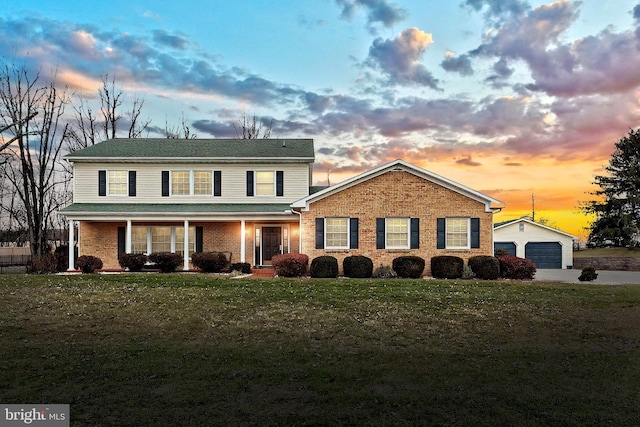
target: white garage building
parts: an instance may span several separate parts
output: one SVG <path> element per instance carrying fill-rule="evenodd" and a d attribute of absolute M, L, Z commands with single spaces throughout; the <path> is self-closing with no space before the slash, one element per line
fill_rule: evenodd
<path fill-rule="evenodd" d="M 573 262 L 573 245 L 575 236 L 545 225 L 537 223 L 525 218 L 494 224 L 494 251 L 501 249 L 512 255 L 533 260 L 538 269 L 561 269 L 572 268 Z"/>

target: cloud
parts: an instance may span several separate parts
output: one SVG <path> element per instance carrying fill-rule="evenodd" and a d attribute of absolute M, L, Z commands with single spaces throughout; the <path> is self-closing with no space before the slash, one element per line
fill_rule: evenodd
<path fill-rule="evenodd" d="M 475 74 L 472 66 L 471 61 L 468 55 L 464 55 L 456 57 L 452 52 L 447 52 L 444 59 L 440 65 L 445 70 L 450 72 L 454 72 L 458 73 L 463 76 L 469 76 Z"/>
<path fill-rule="evenodd" d="M 335 0 L 336 4 L 342 8 L 342 18 L 347 19 L 353 18 L 359 9 L 365 9 L 367 14 L 367 24 L 372 31 L 374 25 L 380 24 L 388 28 L 404 20 L 409 15 L 406 11 L 398 5 L 392 4 L 384 0 Z"/>
<path fill-rule="evenodd" d="M 470 155 L 469 156 L 458 159 L 455 163 L 457 164 L 466 166 L 477 167 L 482 165 L 481 163 L 473 161 Z"/>
<path fill-rule="evenodd" d="M 402 32 L 394 39 L 388 39 L 376 38 L 369 50 L 369 54 L 366 63 L 373 68 L 380 70 L 388 79 L 389 83 L 401 85 L 417 85 L 429 87 L 433 89 L 439 89 L 439 81 L 419 62 L 426 50 L 433 42 L 431 35 L 413 27 Z"/>
<path fill-rule="evenodd" d="M 524 14 L 530 7 L 526 1 L 516 0 L 465 0 L 462 5 L 467 6 L 473 10 L 478 11 L 485 10 L 485 16 L 489 19 L 494 18 L 501 19 L 505 19 L 510 16 L 516 16 Z"/>
<path fill-rule="evenodd" d="M 180 35 L 173 35 L 169 34 L 167 30 L 154 30 L 153 33 L 153 39 L 156 43 L 175 49 L 181 50 L 185 50 L 189 46 L 189 42 L 184 36 Z"/>

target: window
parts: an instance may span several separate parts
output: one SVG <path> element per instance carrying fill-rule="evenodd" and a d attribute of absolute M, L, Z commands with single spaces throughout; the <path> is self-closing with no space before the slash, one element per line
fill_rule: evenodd
<path fill-rule="evenodd" d="M 127 175 L 128 175 L 127 171 L 121 170 L 109 170 L 108 173 L 108 195 L 127 195 L 128 193 Z"/>
<path fill-rule="evenodd" d="M 257 171 L 256 176 L 255 191 L 257 196 L 274 196 L 274 186 L 275 176 L 274 171 Z"/>
<path fill-rule="evenodd" d="M 182 255 L 184 252 L 184 227 L 178 226 L 133 226 L 131 232 L 131 249 L 132 253 L 145 253 L 147 254 L 157 252 L 174 252 Z M 196 227 L 189 227 L 188 231 L 189 247 L 189 256 L 196 251 Z"/>
<path fill-rule="evenodd" d="M 469 248 L 469 218 L 446 218 L 446 248 Z"/>
<path fill-rule="evenodd" d="M 349 247 L 349 243 L 348 239 L 349 233 L 349 222 L 348 218 L 325 218 L 325 240 L 326 238 L 325 248 L 330 249 L 334 249 L 338 248 L 345 249 Z"/>
<path fill-rule="evenodd" d="M 190 171 L 172 171 L 171 176 L 171 193 L 174 195 L 190 195 Z"/>
<path fill-rule="evenodd" d="M 409 249 L 409 218 L 386 218 L 386 248 L 397 249 Z"/>
<path fill-rule="evenodd" d="M 212 195 L 212 171 L 194 171 L 194 195 Z"/>

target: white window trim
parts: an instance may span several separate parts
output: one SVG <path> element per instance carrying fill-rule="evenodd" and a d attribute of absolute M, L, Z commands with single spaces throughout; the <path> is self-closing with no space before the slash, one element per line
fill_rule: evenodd
<path fill-rule="evenodd" d="M 214 192 L 214 170 L 204 169 L 173 169 L 169 171 L 169 178 L 170 196 L 183 197 L 187 196 L 192 197 L 209 197 L 213 196 Z M 189 194 L 174 194 L 173 189 L 173 172 L 189 172 Z M 195 194 L 195 171 L 200 172 L 209 172 L 211 176 L 210 184 L 211 186 L 211 192 L 207 194 Z"/>
<path fill-rule="evenodd" d="M 129 197 L 129 170 L 117 169 L 111 170 L 106 170 L 106 195 L 109 197 Z M 125 179 L 126 181 L 125 192 L 121 194 L 112 194 L 111 192 L 110 183 L 111 185 L 110 174 L 112 172 L 125 172 Z"/>
<path fill-rule="evenodd" d="M 277 173 L 275 169 L 263 169 L 259 170 L 254 170 L 254 197 L 274 197 L 276 194 L 276 177 Z M 257 190 L 258 186 L 258 172 L 269 172 L 273 174 L 273 178 L 271 183 L 272 185 L 272 189 L 271 193 L 267 195 L 265 194 L 260 195 Z"/>
<path fill-rule="evenodd" d="M 324 217 L 324 248 L 328 250 L 335 250 L 350 249 L 350 226 L 351 224 L 350 217 Z M 346 246 L 332 246 L 328 245 L 327 238 L 327 232 L 328 234 L 327 225 L 327 219 L 347 219 L 346 242 Z"/>
<path fill-rule="evenodd" d="M 447 217 L 445 220 L 445 249 L 471 249 L 471 222 L 470 224 L 471 218 L 469 217 Z M 466 220 L 467 224 L 466 230 L 467 229 L 466 235 L 467 246 L 448 246 L 448 233 L 449 235 L 448 226 L 448 219 L 462 219 Z"/>
<path fill-rule="evenodd" d="M 410 217 L 389 217 L 385 219 L 385 249 L 410 249 L 411 239 L 411 230 Z M 398 246 L 393 246 L 388 243 L 389 228 L 387 223 L 389 219 L 397 220 L 402 219 L 406 220 L 407 240 L 406 245 Z"/>

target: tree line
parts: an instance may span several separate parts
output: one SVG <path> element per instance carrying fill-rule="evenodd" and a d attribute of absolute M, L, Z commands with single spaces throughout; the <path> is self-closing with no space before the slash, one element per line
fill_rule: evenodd
<path fill-rule="evenodd" d="M 128 102 L 125 93 L 117 86 L 115 78 L 103 74 L 96 102 L 57 84 L 55 74 L 50 78 L 43 78 L 40 74 L 28 71 L 26 67 L 4 62 L 0 68 L 0 227 L 5 235 L 20 236 L 15 239 L 29 242 L 32 256 L 40 256 L 52 250 L 49 243 L 51 231 L 69 227 L 58 215 L 59 210 L 71 202 L 71 169 L 62 159 L 63 155 L 115 137 L 137 138 L 147 136 L 151 130 L 151 120 L 143 115 L 144 100 L 137 97 Z M 248 119 L 245 113 L 243 118 L 233 125 L 238 139 L 270 138 L 271 124 L 263 129 L 260 121 Z M 163 129 L 153 128 L 154 132 L 171 139 L 196 139 L 183 114 L 180 123 L 171 126 L 167 121 Z"/>

